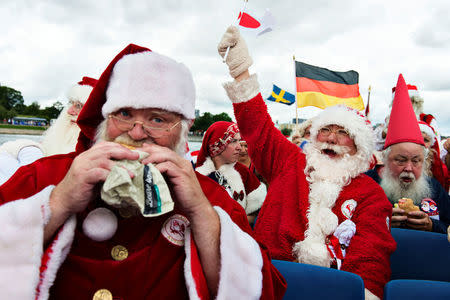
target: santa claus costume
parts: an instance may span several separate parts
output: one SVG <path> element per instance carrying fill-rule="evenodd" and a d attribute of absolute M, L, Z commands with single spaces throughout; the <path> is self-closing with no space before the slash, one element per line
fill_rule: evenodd
<path fill-rule="evenodd" d="M 44 132 L 41 143 L 27 139 L 20 139 L 4 143 L 0 147 L 0 184 L 6 182 L 14 173 L 20 167 L 31 163 L 44 156 L 48 156 L 58 154 L 65 154 L 74 151 L 80 130 L 76 123 L 77 115 L 73 115 L 69 114 L 72 103 L 78 103 L 78 105 L 84 105 L 97 81 L 96 79 L 88 77 L 83 77 L 82 80 L 70 88 L 67 94 L 69 102 L 69 106 L 63 109 L 54 123 Z"/>
<path fill-rule="evenodd" d="M 274 125 L 268 113 L 267 108 L 260 93 L 256 74 L 247 79 L 239 82 L 235 81 L 225 84 L 225 88 L 233 104 L 237 122 L 243 138 L 249 144 L 249 154 L 256 167 L 269 184 L 268 194 L 259 214 L 255 227 L 255 233 L 268 247 L 273 258 L 311 264 L 328 267 L 333 266 L 359 275 L 363 278 L 366 289 L 366 297 L 382 298 L 383 289 L 390 276 L 389 256 L 395 249 L 395 243 L 390 233 L 391 206 L 382 189 L 371 179 L 362 173 L 368 169 L 373 150 L 374 139 L 372 129 L 365 118 L 348 108 L 342 107 L 329 107 L 313 120 L 311 128 L 311 143 L 307 144 L 304 153 L 295 145 L 288 141 Z M 349 132 L 356 145 L 357 153 L 342 159 L 342 164 L 321 159 L 322 154 L 314 148 L 318 130 L 323 126 L 331 124 L 342 126 Z M 315 163 L 320 164 L 321 170 L 313 171 Z"/>
<path fill-rule="evenodd" d="M 131 216 L 125 211 L 114 209 L 99 199 L 91 203 L 85 211 L 69 218 L 47 246 L 43 248 L 43 230 L 50 218 L 49 197 L 53 189 L 65 176 L 75 157 L 92 145 L 97 127 L 104 118 L 102 111 L 125 105 L 134 108 L 153 107 L 179 112 L 188 119 L 194 111 L 194 100 L 185 101 L 185 87 L 191 85 L 185 80 L 192 80 L 190 73 L 180 78 L 172 77 L 164 83 L 157 81 L 164 77 L 164 59 L 158 60 L 159 55 L 144 55 L 151 50 L 134 45 L 129 45 L 115 57 L 102 75 L 79 116 L 78 122 L 81 132 L 76 152 L 44 158 L 19 170 L 10 181 L 0 188 L 0 220 L 3 229 L 0 233 L 0 248 L 3 258 L 0 264 L 0 299 L 90 299 L 103 296 L 109 297 L 97 299 L 210 299 L 196 245 L 190 231 L 189 221 L 176 207 L 173 211 L 154 218 Z M 268 299 L 281 298 L 285 289 L 285 281 L 272 265 L 267 254 L 250 235 L 251 231 L 244 211 L 223 189 L 207 177 L 197 174 L 198 179 L 205 194 L 219 215 L 221 232 L 220 237 L 221 268 L 217 299 Z M 118 64 L 129 68 L 125 62 L 135 61 L 146 70 L 153 70 L 151 78 L 141 75 L 137 67 L 131 68 L 130 78 L 152 82 L 156 86 L 162 87 L 157 92 L 141 91 L 144 96 L 133 100 L 119 97 L 109 102 L 106 95 L 107 87 L 114 75 L 114 67 Z M 161 92 L 180 93 L 177 97 L 170 98 L 178 101 L 165 102 L 160 100 Z M 172 62 L 168 68 L 180 73 L 179 68 L 187 70 L 183 65 Z M 155 57 L 155 64 L 146 65 L 143 56 Z"/>
<path fill-rule="evenodd" d="M 239 203 L 245 209 L 247 216 L 259 210 L 266 196 L 266 188 L 249 168 L 238 162 L 230 164 L 225 164 L 216 169 L 213 160 L 210 158 L 221 154 L 239 131 L 238 127 L 235 123 L 223 121 L 219 121 L 212 124 L 208 129 L 205 134 L 202 142 L 202 146 L 197 157 L 196 171 L 203 175 L 210 177 L 224 187 L 231 197 Z"/>

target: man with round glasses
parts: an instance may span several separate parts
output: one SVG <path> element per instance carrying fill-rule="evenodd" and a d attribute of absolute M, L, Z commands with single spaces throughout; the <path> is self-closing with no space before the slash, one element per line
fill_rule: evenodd
<path fill-rule="evenodd" d="M 367 172 L 383 189 L 392 205 L 392 226 L 418 230 L 438 232 L 445 234 L 450 223 L 450 199 L 448 194 L 437 180 L 427 175 L 427 168 L 429 168 L 425 160 L 429 150 L 425 147 L 424 139 L 415 115 L 405 84 L 400 89 L 396 88 L 396 92 L 393 102 L 383 154 L 384 166 L 378 167 Z M 403 198 L 410 198 L 416 207 L 416 211 L 410 211 L 394 206 Z"/>
<path fill-rule="evenodd" d="M 218 46 L 219 53 L 223 56 L 230 46 L 226 61 L 234 81 L 226 83 L 224 87 L 233 104 L 235 116 L 243 139 L 248 143 L 250 157 L 255 166 L 268 183 L 268 193 L 257 219 L 254 230 L 256 234 L 268 247 L 272 258 L 335 268 L 358 274 L 364 279 L 366 299 L 381 299 L 385 283 L 389 280 L 390 274 L 389 256 L 395 250 L 395 243 L 390 233 L 391 206 L 382 189 L 371 179 L 362 173 L 368 170 L 374 147 L 374 137 L 372 129 L 367 119 L 356 111 L 344 106 L 328 107 L 312 120 L 310 131 L 310 142 L 306 144 L 303 151 L 296 145 L 288 141 L 274 125 L 260 92 L 256 75 L 249 75 L 248 69 L 252 63 L 247 47 L 237 28 L 232 26 L 227 30 Z"/>
<path fill-rule="evenodd" d="M 11 181 L 0 187 L 0 221 L 10 229 L 0 231 L 0 250 L 7 259 L 0 263 L 0 273 L 5 274 L 0 284 L 0 298 L 17 299 L 211 299 L 281 299 L 285 290 L 285 281 L 271 263 L 268 255 L 251 236 L 245 212 L 217 183 L 194 171 L 190 162 L 182 158 L 187 140 L 187 132 L 193 122 L 195 103 L 195 89 L 191 73 L 183 64 L 139 46 L 131 44 L 116 56 L 103 73 L 80 114 L 77 122 L 81 130 L 76 152 L 65 155 L 48 157 L 19 170 Z M 145 182 L 145 206 L 159 203 L 164 191 L 154 186 L 153 180 L 163 181 L 162 187 L 167 186 L 166 194 L 173 199 L 171 208 L 154 215 L 143 214 L 133 205 L 126 201 L 114 206 L 102 200 L 106 182 L 114 172 L 126 178 L 115 193 L 122 199 L 130 182 L 138 177 Z M 119 165 L 138 161 L 144 169 L 143 175 Z M 145 172 L 147 166 L 152 174 Z"/>

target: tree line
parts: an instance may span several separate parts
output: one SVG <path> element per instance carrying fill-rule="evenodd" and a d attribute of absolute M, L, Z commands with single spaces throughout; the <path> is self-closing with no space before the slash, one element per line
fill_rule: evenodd
<path fill-rule="evenodd" d="M 17 116 L 29 116 L 43 118 L 48 120 L 57 118 L 59 114 L 65 106 L 59 101 L 57 101 L 50 106 L 49 107 L 41 108 L 38 102 L 35 101 L 29 105 L 25 105 L 23 97 L 21 92 L 9 87 L 5 86 L 0 86 L 0 121 L 7 120 Z"/>

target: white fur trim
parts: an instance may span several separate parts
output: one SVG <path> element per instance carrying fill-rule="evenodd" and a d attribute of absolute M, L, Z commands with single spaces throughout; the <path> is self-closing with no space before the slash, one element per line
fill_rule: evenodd
<path fill-rule="evenodd" d="M 67 93 L 67 97 L 69 101 L 73 101 L 76 102 L 78 101 L 84 104 L 87 100 L 90 94 L 93 89 L 93 87 L 89 85 L 81 85 L 77 84 L 73 86 L 72 86 Z"/>
<path fill-rule="evenodd" d="M 42 278 L 40 288 L 40 292 L 38 300 L 48 299 L 49 295 L 49 290 L 53 284 L 56 277 L 57 272 L 67 256 L 70 250 L 74 236 L 75 229 L 76 225 L 76 218 L 74 214 L 67 220 L 59 234 L 57 240 L 51 245 L 52 251 L 48 262 L 46 271 L 41 274 Z"/>
<path fill-rule="evenodd" d="M 305 232 L 305 239 L 294 244 L 293 251 L 294 255 L 300 263 L 304 263 L 326 267 L 330 267 L 330 257 L 325 242 L 326 238 L 336 230 L 338 223 L 338 217 L 331 211 L 342 188 L 341 185 L 322 181 L 310 184 L 309 202 L 310 206 L 307 212 L 308 228 Z"/>
<path fill-rule="evenodd" d="M 431 127 L 428 125 L 420 123 L 418 123 L 419 125 L 420 131 L 426 133 L 424 134 L 428 135 L 431 140 L 431 146 L 433 146 L 435 142 L 436 136 Z"/>
<path fill-rule="evenodd" d="M 188 226 L 185 231 L 184 235 L 185 239 L 185 246 L 184 246 L 186 258 L 184 265 L 184 273 L 186 285 L 187 291 L 188 289 L 189 299 L 195 300 L 200 299 L 199 295 L 197 294 L 196 285 L 194 279 L 194 274 L 192 274 L 191 261 L 191 236 L 190 227 Z"/>
<path fill-rule="evenodd" d="M 234 192 L 240 193 L 242 190 L 244 194 L 244 199 L 237 201 L 243 208 L 247 211 L 248 200 L 243 182 L 241 177 L 238 171 L 234 167 L 235 164 L 224 164 L 217 170 L 223 175 L 230 187 L 232 191 L 230 197 Z M 207 176 L 212 172 L 216 171 L 214 163 L 210 157 L 207 157 L 204 163 L 200 167 L 196 168 L 196 171 L 203 175 Z"/>
<path fill-rule="evenodd" d="M 247 207 L 245 208 L 247 216 L 248 215 L 256 211 L 260 209 L 264 201 L 267 194 L 267 190 L 265 184 L 261 183 L 260 184 L 257 189 L 254 190 L 247 195 Z"/>
<path fill-rule="evenodd" d="M 108 240 L 116 233 L 118 225 L 118 220 L 114 213 L 110 210 L 104 207 L 100 207 L 90 212 L 84 220 L 82 225 L 83 231 L 89 238 L 95 241 L 100 242 Z"/>
<path fill-rule="evenodd" d="M 221 262 L 220 279 L 217 300 L 226 299 L 259 299 L 262 292 L 262 273 L 263 261 L 261 251 L 258 244 L 251 236 L 244 232 L 233 222 L 228 214 L 219 207 L 214 207 L 219 216 L 221 224 L 220 244 Z"/>
<path fill-rule="evenodd" d="M 17 159 L 20 151 L 21 150 L 26 147 L 31 147 L 31 146 L 39 148 L 43 153 L 44 151 L 40 144 L 34 141 L 26 139 L 17 139 L 17 140 L 6 142 L 0 146 L 0 152 L 4 151 L 10 154 Z"/>
<path fill-rule="evenodd" d="M 43 236 L 44 222 L 47 217 L 44 217 L 43 213 L 46 209 L 53 186 L 49 186 L 40 192 L 31 197 L 6 203 L 0 206 L 0 222 L 1 226 L 0 235 L 0 279 L 0 299 L 35 299 L 35 290 L 39 282 L 39 269 L 43 252 Z"/>
<path fill-rule="evenodd" d="M 239 103 L 246 102 L 255 97 L 259 93 L 260 89 L 256 74 L 252 74 L 248 79 L 243 80 L 239 82 L 236 81 L 228 82 L 223 85 L 232 103 Z"/>
<path fill-rule="evenodd" d="M 380 298 L 375 295 L 366 288 L 365 289 L 365 300 L 380 300 Z"/>
<path fill-rule="evenodd" d="M 102 108 L 102 113 L 105 118 L 109 114 L 116 111 L 121 108 L 128 107 L 137 109 L 148 108 L 157 108 L 181 114 L 188 119 L 195 119 L 195 85 L 190 71 L 182 64 L 175 61 L 170 58 L 154 52 L 148 51 L 138 53 L 126 55 L 117 62 L 111 75 L 106 93 L 106 102 Z"/>
<path fill-rule="evenodd" d="M 228 299 L 259 299 L 262 292 L 262 273 L 263 261 L 261 251 L 259 246 L 253 238 L 243 231 L 233 222 L 228 214 L 219 207 L 214 207 L 218 215 L 221 223 L 220 244 L 221 262 L 220 277 L 217 300 Z M 199 299 L 196 289 L 191 268 L 190 260 L 191 254 L 190 250 L 191 246 L 190 227 L 185 232 L 185 249 L 186 253 L 185 270 L 185 279 L 190 299 Z"/>
<path fill-rule="evenodd" d="M 353 139 L 357 149 L 357 153 L 360 153 L 369 161 L 375 149 L 375 135 L 371 125 L 366 123 L 366 118 L 358 114 L 353 110 L 343 105 L 335 105 L 337 106 L 328 107 L 315 117 L 313 119 L 310 131 L 312 141 L 317 141 L 317 136 L 319 129 L 325 126 L 333 124 L 341 126 L 345 128 Z"/>

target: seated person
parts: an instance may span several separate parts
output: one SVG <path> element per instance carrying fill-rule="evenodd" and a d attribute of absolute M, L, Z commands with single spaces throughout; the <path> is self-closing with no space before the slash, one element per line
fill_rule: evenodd
<path fill-rule="evenodd" d="M 266 243 L 272 258 L 335 268 L 358 274 L 364 281 L 366 299 L 382 299 L 384 286 L 390 277 L 390 254 L 395 250 L 395 242 L 390 233 L 391 206 L 383 191 L 376 183 L 363 173 L 368 169 L 374 146 L 373 131 L 367 119 L 356 111 L 344 106 L 329 107 L 313 119 L 310 130 L 311 142 L 306 145 L 304 151 L 286 139 L 274 125 L 260 92 L 256 75 L 249 76 L 248 69 L 252 63 L 245 42 L 236 27 L 231 26 L 224 35 L 218 47 L 219 53 L 224 56 L 226 49 L 230 47 L 226 62 L 234 81 L 225 84 L 225 89 L 233 104 L 235 116 L 243 138 L 248 142 L 250 158 L 269 184 L 267 196 L 258 216 L 254 229 L 256 236 Z"/>
<path fill-rule="evenodd" d="M 251 231 L 244 211 L 217 183 L 194 171 L 190 162 L 183 158 L 189 128 L 195 116 L 195 87 L 191 73 L 183 64 L 139 46 L 130 44 L 113 59 L 101 76 L 77 120 L 81 132 L 75 153 L 47 157 L 19 169 L 10 180 L 0 187 L 0 222 L 9 229 L 0 231 L 0 251 L 5 258 L 0 265 L 0 274 L 7 274 L 0 282 L 0 299 L 199 299 L 281 299 L 285 290 L 285 281 L 271 263 L 268 255 L 250 235 Z M 108 203 L 103 196 L 106 188 L 104 182 L 111 179 L 111 173 L 125 179 L 124 188 L 114 195 L 121 201 L 114 205 Z M 145 211 L 136 208 L 136 199 L 145 203 Z M 154 186 L 152 178 L 161 178 L 160 190 Z M 120 166 L 120 162 L 138 166 L 136 170 Z M 160 196 L 171 197 L 167 205 L 162 206 Z M 129 182 L 135 183 L 126 191 Z"/>
<path fill-rule="evenodd" d="M 239 203 L 245 209 L 250 224 L 253 224 L 254 219 L 264 200 L 266 195 L 266 188 L 250 170 L 245 166 L 237 161 L 241 150 L 240 143 L 240 135 L 239 130 L 236 124 L 230 122 L 220 121 L 212 124 L 205 133 L 200 151 L 197 158 L 196 171 L 203 175 L 210 177 L 224 187 L 231 197 Z"/>
<path fill-rule="evenodd" d="M 450 223 L 450 199 L 438 181 L 428 176 L 424 161 L 428 152 L 405 87 L 405 93 L 397 92 L 395 96 L 386 137 L 385 148 L 383 153 L 384 167 L 377 168 L 366 173 L 380 184 L 393 206 L 398 203 L 400 198 L 409 198 L 417 208 L 413 211 L 408 211 L 399 207 L 393 207 L 392 226 L 444 233 Z"/>

